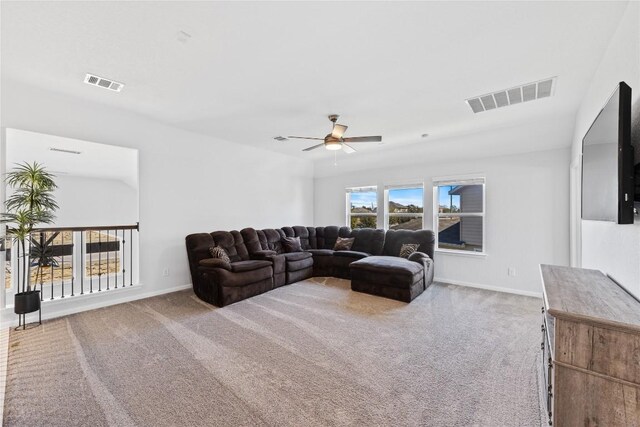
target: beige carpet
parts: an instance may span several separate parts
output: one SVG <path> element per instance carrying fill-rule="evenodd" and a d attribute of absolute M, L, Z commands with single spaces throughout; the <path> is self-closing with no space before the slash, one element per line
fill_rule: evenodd
<path fill-rule="evenodd" d="M 194 426 L 198 425 L 241 426 L 271 425 L 296 426 L 330 425 L 519 426 L 540 425 L 538 382 L 540 299 L 441 284 L 435 284 L 410 304 L 352 292 L 346 280 L 317 278 L 281 288 L 219 310 L 200 301 L 189 290 L 55 319 L 34 330 L 11 332 L 4 420 L 5 426 Z"/>

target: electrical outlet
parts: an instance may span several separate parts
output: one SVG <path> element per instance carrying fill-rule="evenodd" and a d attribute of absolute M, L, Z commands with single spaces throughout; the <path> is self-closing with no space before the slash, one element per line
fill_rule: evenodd
<path fill-rule="evenodd" d="M 516 269 L 512 267 L 509 267 L 507 272 L 508 276 L 516 277 Z"/>
<path fill-rule="evenodd" d="M 165 277 L 170 275 L 170 273 L 169 268 L 165 268 L 162 273 L 163 277 L 164 275 Z"/>

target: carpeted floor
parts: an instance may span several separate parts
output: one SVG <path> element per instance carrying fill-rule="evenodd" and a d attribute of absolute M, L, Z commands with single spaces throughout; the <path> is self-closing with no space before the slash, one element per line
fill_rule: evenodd
<path fill-rule="evenodd" d="M 221 309 L 204 304 L 188 290 L 48 321 L 41 328 L 11 333 L 4 418 L 5 426 L 189 426 L 319 425 L 540 426 L 538 382 L 540 299 L 436 283 L 410 304 L 352 292 L 346 280 L 317 278 L 281 288 Z"/>

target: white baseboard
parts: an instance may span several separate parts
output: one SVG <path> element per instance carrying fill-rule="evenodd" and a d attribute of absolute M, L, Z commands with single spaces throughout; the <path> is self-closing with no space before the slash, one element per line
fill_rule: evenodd
<path fill-rule="evenodd" d="M 93 293 L 64 298 L 64 299 L 59 298 L 51 301 L 44 300 L 42 306 L 42 320 L 46 320 L 85 311 L 128 302 L 151 297 L 183 290 L 191 288 L 191 284 L 180 285 L 169 288 L 144 292 L 144 284 L 134 285 L 134 286 Z M 18 325 L 18 321 L 17 315 L 13 314 L 13 307 L 8 307 L 0 310 L 0 316 L 2 320 L 0 328 L 5 328 Z M 37 313 L 33 313 L 27 316 L 27 322 L 33 322 L 37 317 Z"/>
<path fill-rule="evenodd" d="M 542 292 L 527 291 L 510 288 L 480 284 L 473 283 L 454 280 L 442 278 L 434 278 L 434 282 L 438 282 L 448 284 L 457 285 L 481 289 L 487 290 L 507 293 L 520 295 L 539 298 L 542 298 Z"/>

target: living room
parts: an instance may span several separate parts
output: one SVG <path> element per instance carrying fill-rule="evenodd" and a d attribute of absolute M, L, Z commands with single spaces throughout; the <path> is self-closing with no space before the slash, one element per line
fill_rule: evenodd
<path fill-rule="evenodd" d="M 541 264 L 594 271 L 640 298 L 640 221 L 593 220 L 583 216 L 583 140 L 616 90 L 631 89 L 627 145 L 640 142 L 640 3 L 633 1 L 537 2 L 35 2 L 1 1 L 0 173 L 9 175 L 18 164 L 40 162 L 56 180 L 54 221 L 36 224 L 35 233 L 57 233 L 49 259 L 50 275 L 30 282 L 39 293 L 38 310 L 18 316 L 14 299 L 31 276 L 22 265 L 17 241 L 7 234 L 0 262 L 5 291 L 0 294 L 0 391 L 4 425 L 549 425 L 609 425 L 640 425 L 640 403 L 595 416 L 597 404 L 583 406 L 595 421 L 584 422 L 574 411 L 563 417 L 562 389 L 549 397 L 544 355 L 540 350 L 540 306 L 553 311 L 552 274 L 541 274 Z M 191 257 L 187 236 L 204 234 L 200 257 L 210 258 L 209 247 L 246 246 L 235 262 L 261 262 L 260 287 L 241 286 L 225 300 L 224 287 L 235 280 L 233 268 L 207 267 Z M 347 251 L 365 253 L 337 262 L 337 239 L 353 239 Z M 478 190 L 476 207 L 465 209 L 460 187 Z M 304 257 L 286 257 L 285 237 L 300 243 Z M 627 391 L 640 388 L 637 378 L 614 378 Z M 0 185 L 4 212 L 16 189 Z M 558 353 L 548 356 L 553 369 L 570 368 Z M 417 255 L 398 256 L 401 245 L 413 245 Z M 108 181 L 97 195 L 86 189 Z M 547 400 L 560 399 L 553 414 Z M 635 304 L 616 294 L 627 309 Z"/>

